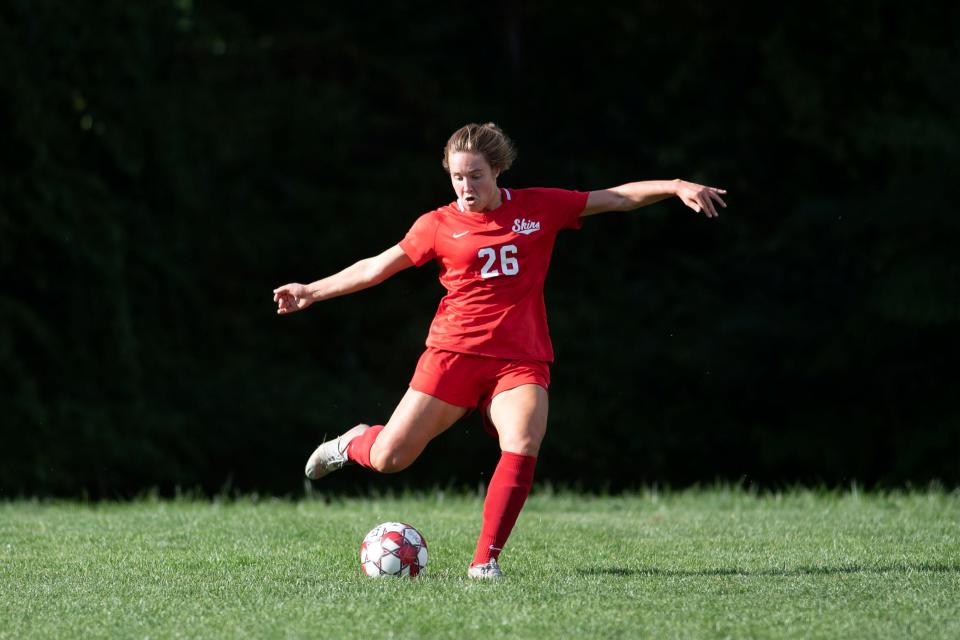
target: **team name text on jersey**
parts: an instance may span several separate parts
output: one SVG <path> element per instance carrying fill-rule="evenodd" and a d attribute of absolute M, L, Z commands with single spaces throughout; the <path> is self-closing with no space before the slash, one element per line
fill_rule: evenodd
<path fill-rule="evenodd" d="M 512 228 L 512 232 L 528 235 L 540 230 L 540 223 L 537 221 L 529 221 L 524 218 L 514 219 L 514 224 Z"/>

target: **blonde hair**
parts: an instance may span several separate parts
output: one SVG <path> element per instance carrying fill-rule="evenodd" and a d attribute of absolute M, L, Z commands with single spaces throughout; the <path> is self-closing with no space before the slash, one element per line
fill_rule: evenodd
<path fill-rule="evenodd" d="M 471 123 L 464 126 L 453 133 L 445 146 L 442 164 L 445 170 L 449 172 L 448 160 L 451 154 L 459 152 L 472 152 L 482 154 L 491 168 L 504 172 L 511 166 L 517 155 L 513 141 L 495 123 L 489 122 L 484 124 Z"/>

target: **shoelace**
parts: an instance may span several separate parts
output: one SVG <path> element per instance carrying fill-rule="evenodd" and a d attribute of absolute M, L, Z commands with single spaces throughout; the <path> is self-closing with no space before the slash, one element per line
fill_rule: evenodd
<path fill-rule="evenodd" d="M 348 462 L 346 453 L 349 443 L 344 443 L 341 449 L 341 444 L 342 436 L 337 438 L 336 447 L 336 457 L 332 458 L 332 463 L 337 465 L 337 468 L 342 468 Z"/>
<path fill-rule="evenodd" d="M 322 464 L 327 467 L 332 467 L 335 465 L 339 465 L 335 468 L 340 468 L 345 465 L 346 459 L 345 452 L 347 447 L 345 446 L 341 450 L 341 437 L 338 437 L 335 441 L 331 452 L 326 455 L 322 461 Z"/>

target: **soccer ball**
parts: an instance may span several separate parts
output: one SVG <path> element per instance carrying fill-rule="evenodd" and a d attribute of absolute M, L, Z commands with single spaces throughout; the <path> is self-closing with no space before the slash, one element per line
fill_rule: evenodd
<path fill-rule="evenodd" d="M 360 558 L 361 566 L 365 574 L 372 577 L 389 576 L 417 576 L 426 568 L 428 556 L 427 543 L 418 530 L 408 524 L 396 522 L 385 522 L 373 528 L 364 539 L 360 548 Z"/>

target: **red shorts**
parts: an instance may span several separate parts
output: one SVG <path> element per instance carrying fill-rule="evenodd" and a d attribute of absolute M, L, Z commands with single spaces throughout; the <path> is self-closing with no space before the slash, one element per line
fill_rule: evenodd
<path fill-rule="evenodd" d="M 409 386 L 413 389 L 438 398 L 451 404 L 472 409 L 481 408 L 485 428 L 490 432 L 492 427 L 486 417 L 486 408 L 497 394 L 525 384 L 536 384 L 547 390 L 550 380 L 549 363 L 544 361 L 526 360 L 511 360 L 453 352 L 428 347 L 417 363 L 415 372 Z"/>

